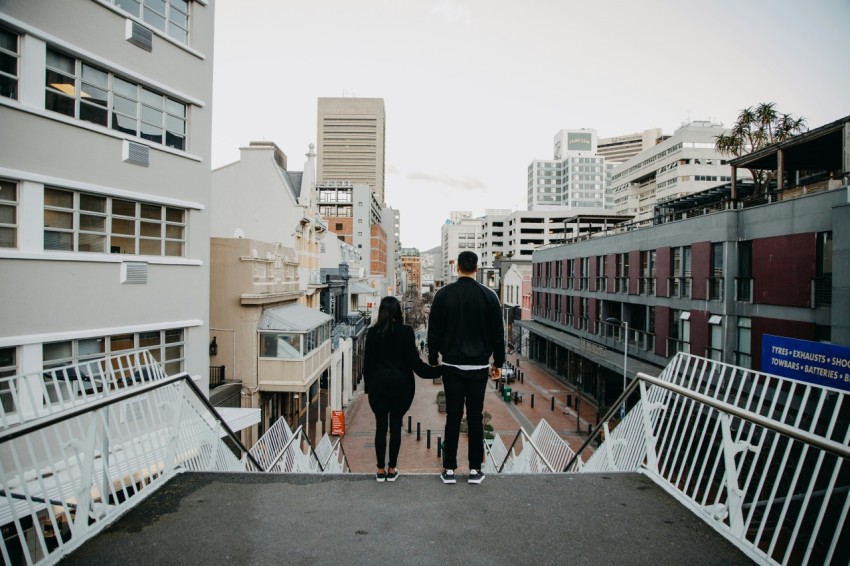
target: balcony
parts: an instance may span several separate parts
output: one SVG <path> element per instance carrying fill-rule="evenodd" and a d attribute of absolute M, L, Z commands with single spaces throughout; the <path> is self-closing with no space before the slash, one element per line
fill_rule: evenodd
<path fill-rule="evenodd" d="M 753 278 L 735 278 L 736 296 L 736 301 L 741 302 L 752 302 L 753 296 Z"/>
<path fill-rule="evenodd" d="M 332 350 L 331 341 L 327 341 L 302 358 L 258 358 L 258 384 L 261 391 L 278 392 L 293 392 L 304 391 L 330 364 Z"/>
<path fill-rule="evenodd" d="M 644 295 L 649 295 L 651 296 L 655 294 L 655 286 L 656 282 L 655 277 L 642 277 L 638 279 L 639 287 L 639 294 Z"/>
<path fill-rule="evenodd" d="M 670 296 L 673 297 L 688 298 L 692 296 L 692 279 L 689 277 L 675 277 L 669 278 L 669 282 Z"/>

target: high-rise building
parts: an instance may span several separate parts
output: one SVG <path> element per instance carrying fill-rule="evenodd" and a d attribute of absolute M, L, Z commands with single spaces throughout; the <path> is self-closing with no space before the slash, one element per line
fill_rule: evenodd
<path fill-rule="evenodd" d="M 604 209 L 606 205 L 606 180 L 614 165 L 606 163 L 606 159 L 597 155 L 597 135 L 595 130 L 589 129 L 580 130 L 561 130 L 555 135 L 554 142 L 553 160 L 535 160 L 528 166 L 528 210 L 583 209 Z"/>
<path fill-rule="evenodd" d="M 0 375 L 26 375 L 138 349 L 149 350 L 169 375 L 185 372 L 198 377 L 197 384 L 207 391 L 209 370 L 210 176 L 214 6 L 206 2 L 161 2 L 166 17 L 135 2 L 72 0 L 47 4 L 25 0 L 5 0 L 0 3 L 0 205 L 0 284 L 4 300 L 0 332 Z"/>
<path fill-rule="evenodd" d="M 385 159 L 385 112 L 383 98 L 318 98 L 318 115 L 317 182 L 322 183 L 342 181 L 368 184 L 380 205 L 384 205 Z"/>
<path fill-rule="evenodd" d="M 597 146 L 597 155 L 605 157 L 607 162 L 622 162 L 627 160 L 661 142 L 669 136 L 663 136 L 660 128 L 647 129 L 642 132 L 607 138 L 599 138 Z"/>
<path fill-rule="evenodd" d="M 619 215 L 633 215 L 636 222 L 650 222 L 655 205 L 720 184 L 731 182 L 730 170 L 723 155 L 715 150 L 715 140 L 717 136 L 728 131 L 722 125 L 705 121 L 695 121 L 681 125 L 669 138 L 618 165 L 612 173 L 609 192 L 613 200 L 613 211 Z M 738 177 L 749 178 L 748 173 L 738 170 Z"/>

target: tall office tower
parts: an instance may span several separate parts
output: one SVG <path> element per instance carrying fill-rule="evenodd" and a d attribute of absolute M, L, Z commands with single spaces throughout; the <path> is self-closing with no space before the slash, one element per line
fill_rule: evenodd
<path fill-rule="evenodd" d="M 352 184 L 365 183 L 369 185 L 380 205 L 384 205 L 385 159 L 385 112 L 383 99 L 379 98 L 318 98 L 318 134 L 317 183 L 347 181 Z"/>
<path fill-rule="evenodd" d="M 79 0 L 46 3 L 27 0 L 0 1 L 0 190 L 0 288 L 3 294 L 3 315 L 0 324 L 0 375 L 39 375 L 46 370 L 139 349 L 149 350 L 171 376 L 184 371 L 199 377 L 199 384 L 206 391 L 209 376 L 210 200 L 211 109 L 213 69 L 213 3 L 204 1 L 149 3 Z"/>
<path fill-rule="evenodd" d="M 597 156 L 597 135 L 595 130 L 589 129 L 580 130 L 560 130 L 554 138 L 554 158 L 550 160 L 535 160 L 528 166 L 528 210 L 549 210 L 565 208 L 576 209 L 604 209 L 606 205 L 605 187 L 609 170 L 605 158 Z"/>
<path fill-rule="evenodd" d="M 648 149 L 664 140 L 670 136 L 663 136 L 660 128 L 646 129 L 642 132 L 607 138 L 599 138 L 597 145 L 597 155 L 605 157 L 607 162 L 623 162 L 633 157 L 642 151 Z"/>

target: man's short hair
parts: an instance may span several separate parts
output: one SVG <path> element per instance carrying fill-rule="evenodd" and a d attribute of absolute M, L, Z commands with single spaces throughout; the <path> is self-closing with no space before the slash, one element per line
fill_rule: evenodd
<path fill-rule="evenodd" d="M 468 251 L 463 251 L 458 256 L 458 270 L 464 273 L 473 273 L 477 269 L 478 261 L 478 256 L 474 252 Z"/>

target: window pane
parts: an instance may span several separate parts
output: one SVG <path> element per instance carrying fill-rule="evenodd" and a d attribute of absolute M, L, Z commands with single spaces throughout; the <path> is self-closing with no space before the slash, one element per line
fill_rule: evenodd
<path fill-rule="evenodd" d="M 99 234 L 91 234 L 81 233 L 78 237 L 78 251 L 82 252 L 105 253 L 106 239 L 105 235 Z"/>
<path fill-rule="evenodd" d="M 131 238 L 117 237 L 113 236 L 110 241 L 110 253 L 123 254 L 135 254 L 135 239 Z"/>
<path fill-rule="evenodd" d="M 134 345 L 133 334 L 126 334 L 124 335 L 117 335 L 109 337 L 110 352 L 114 353 L 118 351 L 133 349 Z"/>
<path fill-rule="evenodd" d="M 136 118 L 130 118 L 117 114 L 113 114 L 113 129 L 136 136 L 138 134 Z"/>
<path fill-rule="evenodd" d="M 154 125 L 160 127 L 162 126 L 163 118 L 163 111 L 156 109 L 143 105 L 142 108 L 142 118 L 143 122 Z"/>
<path fill-rule="evenodd" d="M 188 26 L 188 16 L 180 11 L 172 9 L 170 10 L 169 19 L 171 23 L 177 25 L 181 30 L 185 30 Z M 177 31 L 171 26 L 170 26 L 169 32 L 173 34 Z"/>
<path fill-rule="evenodd" d="M 60 361 L 70 361 L 72 358 L 72 341 L 64 341 L 63 342 L 43 343 L 42 348 L 43 361 L 46 363 L 54 363 Z"/>
<path fill-rule="evenodd" d="M 145 332 L 139 334 L 139 347 L 144 348 L 148 348 L 157 346 L 161 343 L 160 336 L 160 332 Z"/>
<path fill-rule="evenodd" d="M 44 226 L 48 227 L 69 229 L 73 229 L 73 213 L 50 210 L 44 210 Z"/>
<path fill-rule="evenodd" d="M 162 225 L 159 223 L 141 222 L 140 226 L 141 230 L 141 236 L 146 237 L 161 237 Z"/>
<path fill-rule="evenodd" d="M 177 40 L 185 44 L 188 40 L 188 34 L 186 30 L 171 24 L 169 27 L 169 35 L 170 35 Z"/>
<path fill-rule="evenodd" d="M 185 105 L 181 103 L 171 99 L 167 99 L 167 105 L 166 109 L 168 113 L 176 117 L 185 118 L 186 114 Z"/>
<path fill-rule="evenodd" d="M 44 230 L 44 248 L 47 250 L 62 250 L 71 251 L 73 248 L 73 234 L 69 232 L 55 232 Z"/>
<path fill-rule="evenodd" d="M 108 73 L 86 64 L 82 64 L 82 76 L 83 80 L 104 89 L 108 89 Z"/>
<path fill-rule="evenodd" d="M 161 246 L 161 240 L 155 239 L 156 240 L 142 239 L 139 244 L 140 245 L 140 249 L 139 253 L 142 255 L 162 255 Z"/>
<path fill-rule="evenodd" d="M 181 118 L 177 118 L 170 114 L 168 114 L 166 118 L 166 126 L 169 131 L 177 134 L 181 135 L 185 134 L 185 121 Z"/>
<path fill-rule="evenodd" d="M 174 346 L 170 346 L 165 348 L 165 354 L 166 360 L 170 360 L 181 359 L 183 356 L 183 345 L 176 345 Z"/>
<path fill-rule="evenodd" d="M 162 216 L 162 207 L 154 205 L 146 204 L 141 204 L 141 218 L 147 219 L 151 219 L 160 220 Z"/>
<path fill-rule="evenodd" d="M 135 220 L 126 220 L 114 218 L 112 221 L 112 233 L 116 234 L 135 235 Z"/>
<path fill-rule="evenodd" d="M 106 109 L 88 104 L 83 102 L 80 106 L 80 119 L 101 125 L 107 126 L 108 122 L 108 114 Z"/>
<path fill-rule="evenodd" d="M 166 343 L 171 343 L 182 342 L 183 338 L 183 329 L 172 329 L 165 331 L 165 335 Z"/>
<path fill-rule="evenodd" d="M 115 94 L 113 98 L 113 109 L 118 112 L 135 118 L 137 114 L 137 109 L 138 105 L 137 101 Z"/>
<path fill-rule="evenodd" d="M 143 104 L 155 109 L 162 110 L 163 108 L 163 95 L 156 93 L 142 87 L 141 100 Z"/>
<path fill-rule="evenodd" d="M 172 257 L 179 257 L 183 256 L 183 242 L 177 242 L 167 241 L 165 247 L 165 255 Z"/>
<path fill-rule="evenodd" d="M 86 83 L 82 83 L 81 92 L 81 98 L 86 102 L 99 105 L 105 107 L 107 106 L 108 98 L 108 90 Z"/>
<path fill-rule="evenodd" d="M 49 188 L 45 188 L 44 193 L 44 204 L 47 206 L 70 209 L 73 209 L 73 192 Z"/>
<path fill-rule="evenodd" d="M 165 18 L 158 14 L 157 14 L 146 8 L 144 12 L 144 20 L 152 26 L 161 31 L 165 31 Z"/>
<path fill-rule="evenodd" d="M 113 91 L 132 101 L 136 101 L 138 97 L 138 89 L 137 85 L 114 75 L 113 80 Z"/>
<path fill-rule="evenodd" d="M 102 356 L 105 352 L 105 339 L 102 337 L 78 340 L 77 344 L 79 357 Z"/>
<path fill-rule="evenodd" d="M 140 3 L 136 0 L 114 0 L 116 5 L 128 12 L 138 17 L 140 12 Z"/>
<path fill-rule="evenodd" d="M 14 224 L 16 221 L 16 207 L 14 206 L 0 205 L 0 223 L 7 224 Z"/>
<path fill-rule="evenodd" d="M 12 75 L 17 75 L 17 57 L 4 53 L 0 53 L 0 71 Z"/>
<path fill-rule="evenodd" d="M 0 48 L 17 53 L 17 35 L 9 31 L 0 28 Z"/>
<path fill-rule="evenodd" d="M 105 233 L 105 217 L 85 214 L 80 214 L 79 221 L 79 229 L 84 231 Z"/>
<path fill-rule="evenodd" d="M 12 248 L 16 247 L 16 230 L 13 228 L 4 227 L 0 227 L 0 247 L 7 248 Z M 166 254 L 169 255 L 174 255 L 172 254 Z"/>
<path fill-rule="evenodd" d="M 63 71 L 68 74 L 73 75 L 75 74 L 75 59 L 48 48 L 47 53 L 47 66 L 59 70 Z"/>
<path fill-rule="evenodd" d="M 166 208 L 166 220 L 170 222 L 184 222 L 184 210 L 180 209 L 172 208 Z"/>
<path fill-rule="evenodd" d="M 75 103 L 74 99 L 52 92 L 47 92 L 45 100 L 45 109 L 74 117 L 75 113 Z"/>
<path fill-rule="evenodd" d="M 0 76 L 0 96 L 13 99 L 17 99 L 17 80 L 4 76 Z"/>
<path fill-rule="evenodd" d="M 172 133 L 167 131 L 165 144 L 166 146 L 182 150 L 186 149 L 185 148 L 185 138 Z"/>
<path fill-rule="evenodd" d="M 184 227 L 182 226 L 170 225 L 166 225 L 166 237 L 170 239 L 183 239 Z"/>
<path fill-rule="evenodd" d="M 106 198 L 94 195 L 80 194 L 80 210 L 105 213 L 106 209 Z"/>
<path fill-rule="evenodd" d="M 145 139 L 159 143 L 162 143 L 162 136 L 163 132 L 162 128 L 154 126 L 144 123 L 142 123 L 142 128 L 141 137 Z"/>
<path fill-rule="evenodd" d="M 116 199 L 113 199 L 112 204 L 112 214 L 117 215 L 135 217 L 136 215 L 136 204 L 135 202 Z"/>

